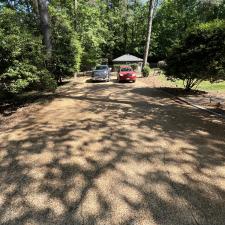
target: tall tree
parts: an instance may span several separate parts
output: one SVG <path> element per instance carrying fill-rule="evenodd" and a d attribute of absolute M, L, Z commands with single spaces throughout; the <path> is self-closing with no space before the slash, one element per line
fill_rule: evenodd
<path fill-rule="evenodd" d="M 155 0 L 149 0 L 149 8 L 148 23 L 148 27 L 146 39 L 146 43 L 144 55 L 144 59 L 143 68 L 147 63 L 148 56 L 149 54 L 149 50 L 151 39 L 152 28 L 153 16 L 154 10 Z"/>
<path fill-rule="evenodd" d="M 153 23 L 153 27 L 150 50 L 150 56 L 152 60 L 165 60 L 170 52 L 170 48 L 179 43 L 183 39 L 186 34 L 186 31 L 192 27 L 200 23 L 204 23 L 216 19 L 225 19 L 225 0 L 164 0 L 155 11 Z"/>
<path fill-rule="evenodd" d="M 77 24 L 77 13 L 78 5 L 78 1 L 76 0 L 74 0 L 74 26 L 76 30 Z"/>
<path fill-rule="evenodd" d="M 41 29 L 43 37 L 43 41 L 46 48 L 46 52 L 49 58 L 50 57 L 51 57 L 52 52 L 51 35 L 50 25 L 49 18 L 48 5 L 47 0 L 38 0 L 38 10 L 40 19 Z"/>

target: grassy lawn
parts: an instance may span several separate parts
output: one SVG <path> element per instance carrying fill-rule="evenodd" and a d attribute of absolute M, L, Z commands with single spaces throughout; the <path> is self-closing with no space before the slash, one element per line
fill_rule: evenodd
<path fill-rule="evenodd" d="M 220 92 L 225 93 L 225 81 L 223 82 L 215 83 L 211 84 L 210 82 L 206 81 L 202 82 L 197 88 L 199 90 L 200 90 L 208 92 Z M 174 81 L 166 80 L 168 79 L 164 76 L 166 75 L 160 75 L 159 78 L 161 81 L 171 86 L 176 86 L 181 88 L 185 87 L 183 85 L 183 81 L 181 80 L 177 80 L 173 82 Z"/>

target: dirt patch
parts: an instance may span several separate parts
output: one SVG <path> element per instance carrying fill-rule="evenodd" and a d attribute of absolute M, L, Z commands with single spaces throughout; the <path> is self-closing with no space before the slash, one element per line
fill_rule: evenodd
<path fill-rule="evenodd" d="M 11 99 L 1 100 L 0 107 L 0 124 L 2 129 L 7 128 L 14 126 L 29 115 L 37 111 L 54 99 L 60 93 L 68 89 L 73 83 L 73 79 L 69 80 L 66 80 L 60 85 L 55 93 L 39 92 L 31 92 Z"/>
<path fill-rule="evenodd" d="M 11 115 L 7 116 L 0 115 L 0 121 L 1 129 L 7 129 L 16 125 L 17 124 L 25 118 L 30 114 L 39 110 L 42 106 L 41 104 L 34 104 L 36 103 L 25 106 L 20 107 L 22 106 L 16 108 L 16 112 L 14 111 L 15 109 L 10 108 L 10 114 Z M 12 112 L 13 109 L 13 114 Z"/>
<path fill-rule="evenodd" d="M 37 111 L 53 99 L 54 99 L 54 95 L 49 95 L 47 96 L 40 96 L 36 98 L 25 99 L 18 102 L 13 102 L 2 104 L 0 107 L 0 124 L 2 129 L 9 128 L 16 125 L 19 122 L 25 118 L 32 113 Z"/>

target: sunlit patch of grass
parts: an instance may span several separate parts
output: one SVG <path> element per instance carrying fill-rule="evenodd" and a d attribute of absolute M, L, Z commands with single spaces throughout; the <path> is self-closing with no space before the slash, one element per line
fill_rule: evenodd
<path fill-rule="evenodd" d="M 225 94 L 225 81 L 221 82 L 213 83 L 207 82 L 209 81 L 203 81 L 197 88 L 193 88 L 203 91 L 210 92 L 224 92 Z M 181 88 L 183 88 L 184 87 L 183 82 L 182 80 L 178 80 L 174 81 L 167 80 L 166 76 L 164 75 L 160 75 L 159 78 L 161 81 L 171 86 L 175 86 Z"/>

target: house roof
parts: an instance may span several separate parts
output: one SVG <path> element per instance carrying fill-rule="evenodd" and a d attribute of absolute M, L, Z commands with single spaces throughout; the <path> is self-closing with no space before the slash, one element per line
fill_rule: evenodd
<path fill-rule="evenodd" d="M 137 57 L 129 54 L 125 54 L 125 55 L 119 57 L 113 60 L 113 62 L 143 62 L 143 59 Z"/>

